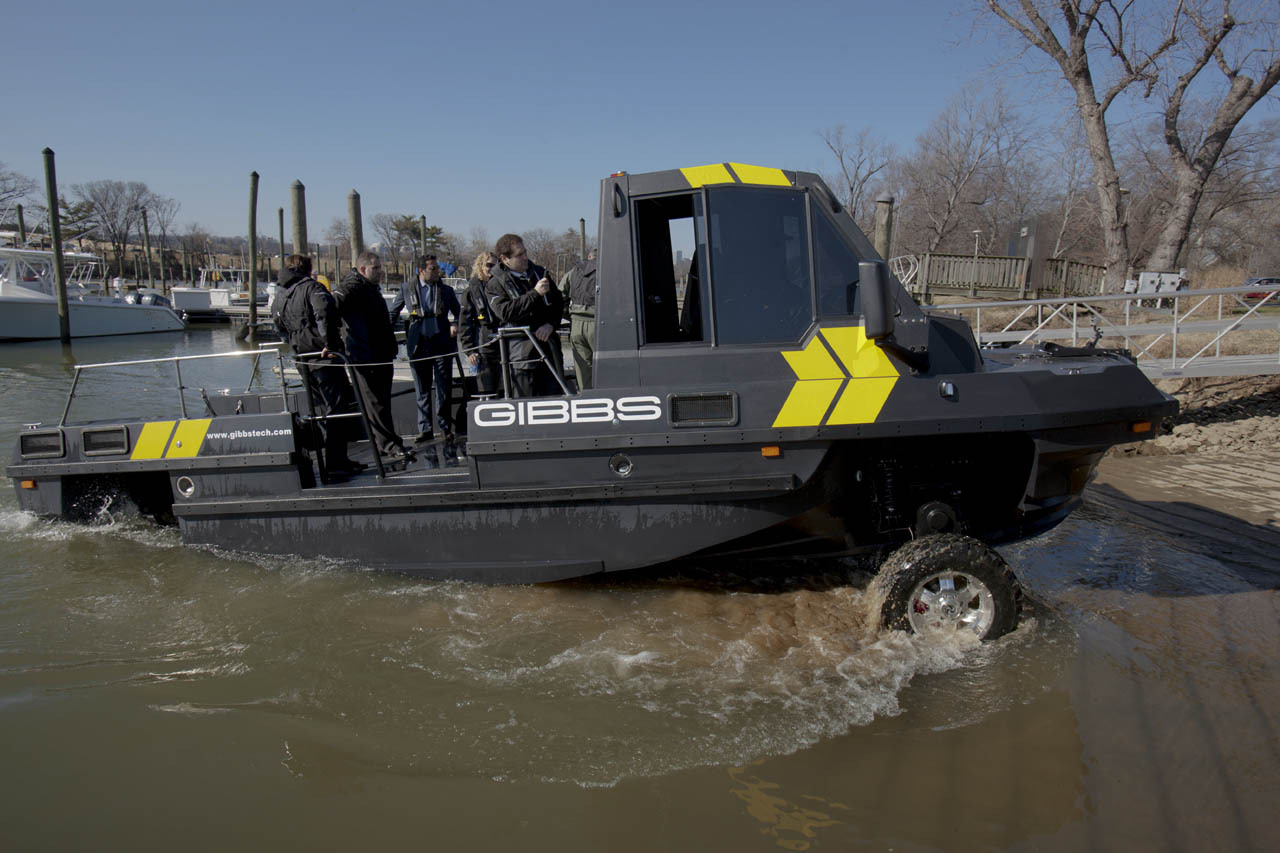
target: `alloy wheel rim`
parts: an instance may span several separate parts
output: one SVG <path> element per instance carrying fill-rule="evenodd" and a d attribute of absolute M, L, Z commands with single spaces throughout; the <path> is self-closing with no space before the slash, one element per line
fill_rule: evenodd
<path fill-rule="evenodd" d="M 956 571 L 941 571 L 928 576 L 915 586 L 908 600 L 907 617 L 914 632 L 945 630 L 968 631 L 981 638 L 990 630 L 995 619 L 996 605 L 994 597 L 987 586 L 979 579 L 968 573 Z"/>

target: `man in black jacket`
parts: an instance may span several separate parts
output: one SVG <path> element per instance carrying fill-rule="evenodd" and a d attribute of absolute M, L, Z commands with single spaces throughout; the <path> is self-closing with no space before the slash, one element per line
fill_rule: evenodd
<path fill-rule="evenodd" d="M 416 443 L 425 443 L 433 438 L 433 418 L 447 444 L 451 444 L 454 437 L 453 423 L 449 407 L 452 384 L 453 363 L 461 308 L 453 288 L 442 281 L 442 273 L 435 255 L 426 255 L 420 261 L 416 280 L 406 283 L 390 309 L 390 316 L 394 325 L 402 308 L 408 307 L 410 318 L 406 335 L 406 349 L 413 372 L 417 401 L 419 435 Z"/>
<path fill-rule="evenodd" d="M 295 354 L 295 364 L 307 385 L 315 413 L 320 416 L 355 412 L 353 392 L 340 361 L 334 355 L 344 353 L 340 333 L 341 323 L 333 296 L 311 276 L 311 261 L 309 257 L 295 254 L 285 258 L 280 279 L 280 288 L 269 311 L 282 340 L 289 343 Z M 325 471 L 329 478 L 349 475 L 367 467 L 349 459 L 347 448 L 351 420 L 344 419 L 323 423 Z"/>
<path fill-rule="evenodd" d="M 395 428 L 391 411 L 392 367 L 398 348 L 386 303 L 378 286 L 382 276 L 382 266 L 377 253 L 366 251 L 357 256 L 356 267 L 348 273 L 334 290 L 343 325 L 344 340 L 349 359 L 355 365 L 354 372 L 359 390 L 365 402 L 366 413 L 373 433 L 371 437 L 379 453 L 384 456 L 411 457 Z"/>
<path fill-rule="evenodd" d="M 493 312 L 504 327 L 528 327 L 536 340 L 523 336 L 510 340 L 509 349 L 515 395 L 519 397 L 556 396 L 564 393 L 556 377 L 562 375 L 562 355 L 556 330 L 563 316 L 563 297 L 545 269 L 530 261 L 521 236 L 506 233 L 498 240 L 495 249 L 500 261 L 486 287 Z"/>

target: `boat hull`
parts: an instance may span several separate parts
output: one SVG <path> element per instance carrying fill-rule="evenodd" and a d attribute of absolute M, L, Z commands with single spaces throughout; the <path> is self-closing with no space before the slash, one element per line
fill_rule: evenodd
<path fill-rule="evenodd" d="M 136 305 L 120 302 L 94 302 L 77 300 L 68 302 L 70 333 L 75 338 L 182 331 L 186 327 L 179 316 L 166 306 Z M 56 302 L 37 299 L 2 299 L 0 303 L 0 342 L 11 342 L 60 338 L 60 326 Z"/>

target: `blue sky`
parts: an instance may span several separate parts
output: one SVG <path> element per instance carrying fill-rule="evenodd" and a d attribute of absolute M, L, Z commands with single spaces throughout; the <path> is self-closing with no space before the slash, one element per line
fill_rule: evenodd
<path fill-rule="evenodd" d="M 972 31 L 963 0 L 807 2 L 641 2 L 612 6 L 572 0 L 529 2 L 221 2 L 197 6 L 171 2 L 50 2 L 11 7 L 4 15 L 5 65 L 20 71 L 0 87 L 0 159 L 10 168 L 42 180 L 41 149 L 56 150 L 60 186 L 95 179 L 139 180 L 182 203 L 178 224 L 196 222 L 224 236 L 246 231 L 249 171 L 260 172 L 259 232 L 274 234 L 277 207 L 288 209 L 288 187 L 296 178 L 306 184 L 310 238 L 317 241 L 333 217 L 344 217 L 348 190 L 360 190 L 365 218 L 379 212 L 425 214 L 429 222 L 466 237 L 474 225 L 496 235 L 536 227 L 567 228 L 583 216 L 594 234 L 599 179 L 616 170 L 638 172 L 730 160 L 818 172 L 833 165 L 818 134 L 824 127 L 873 125 L 905 149 L 952 96 L 967 86 L 992 85 L 991 62 L 1004 48 L 985 30 Z M 1032 101 L 1033 80 L 1014 75 L 1011 91 Z"/>

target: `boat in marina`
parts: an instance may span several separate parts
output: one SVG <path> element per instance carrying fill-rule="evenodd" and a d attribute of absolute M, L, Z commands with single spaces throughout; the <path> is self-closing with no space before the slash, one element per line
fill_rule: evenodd
<path fill-rule="evenodd" d="M 250 298 L 249 285 L 251 271 L 246 268 L 213 266 L 200 268 L 196 284 L 174 286 L 170 291 L 174 309 L 191 321 L 216 321 L 228 319 L 233 313 L 241 313 L 248 307 Z M 274 292 L 275 284 L 266 282 L 257 282 L 256 303 L 265 308 Z"/>
<path fill-rule="evenodd" d="M 615 173 L 601 182 L 594 386 L 576 394 L 566 380 L 555 397 L 515 398 L 508 345 L 512 339 L 539 345 L 528 327 L 500 330 L 502 394 L 463 400 L 466 446 L 385 461 L 363 440 L 351 450 L 367 469 L 330 475 L 317 434 L 320 423 L 346 417 L 368 425 L 361 397 L 357 413 L 319 416 L 297 384 L 288 385 L 283 353 L 256 351 L 170 359 L 177 388 L 158 389 L 179 408 L 155 420 L 128 414 L 71 417 L 77 393 L 129 365 L 77 365 L 62 419 L 22 430 L 8 470 L 23 509 L 44 516 L 89 520 L 118 498 L 179 529 L 188 545 L 333 558 L 373 569 L 479 582 L 546 582 L 680 562 L 773 565 L 775 560 L 869 560 L 883 594 L 883 625 L 921 631 L 950 626 L 988 640 L 1014 629 L 1023 610 L 1021 588 L 995 547 L 1052 529 L 1077 508 L 1101 458 L 1111 446 L 1154 438 L 1178 404 L 1153 386 L 1125 350 L 1043 344 L 982 350 L 961 317 L 917 305 L 819 176 L 735 162 L 641 174 Z M 253 376 L 276 377 L 278 386 L 219 391 L 226 383 L 196 389 L 194 359 L 253 360 Z M 399 433 L 413 435 L 412 417 L 399 417 Z"/>
<path fill-rule="evenodd" d="M 105 265 L 100 257 L 85 253 L 63 252 L 67 277 L 67 294 L 71 337 L 75 338 L 178 331 L 185 329 L 185 323 L 162 295 L 147 292 L 107 293 L 104 284 Z M 52 251 L 0 247 L 0 342 L 55 339 L 60 337 L 54 258 Z"/>

